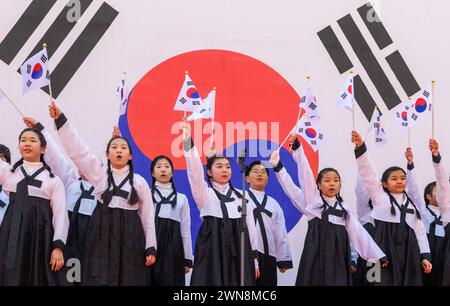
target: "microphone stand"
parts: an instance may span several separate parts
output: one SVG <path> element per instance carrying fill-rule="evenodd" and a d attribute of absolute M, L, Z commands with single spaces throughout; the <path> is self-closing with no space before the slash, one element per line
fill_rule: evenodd
<path fill-rule="evenodd" d="M 241 151 L 238 158 L 238 162 L 241 167 L 242 183 L 242 197 L 241 216 L 240 235 L 241 249 L 240 247 L 241 252 L 240 257 L 240 266 L 241 270 L 240 281 L 241 286 L 245 286 L 245 235 L 247 231 L 246 217 L 247 215 L 247 202 L 245 197 L 246 193 L 246 185 L 245 174 L 247 166 L 246 163 L 246 148 L 244 142 L 244 147 Z"/>

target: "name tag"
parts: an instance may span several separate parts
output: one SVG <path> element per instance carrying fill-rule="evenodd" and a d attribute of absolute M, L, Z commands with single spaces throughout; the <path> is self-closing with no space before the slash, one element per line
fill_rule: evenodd
<path fill-rule="evenodd" d="M 445 237 L 445 230 L 443 226 L 441 225 L 436 225 L 435 235 L 439 237 Z"/>

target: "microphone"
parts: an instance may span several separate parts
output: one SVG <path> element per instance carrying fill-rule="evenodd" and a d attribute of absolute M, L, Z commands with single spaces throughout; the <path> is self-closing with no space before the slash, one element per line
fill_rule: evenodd
<path fill-rule="evenodd" d="M 238 156 L 238 164 L 242 166 L 245 165 L 246 156 L 247 150 L 245 144 L 244 146 L 240 151 L 240 152 Z"/>

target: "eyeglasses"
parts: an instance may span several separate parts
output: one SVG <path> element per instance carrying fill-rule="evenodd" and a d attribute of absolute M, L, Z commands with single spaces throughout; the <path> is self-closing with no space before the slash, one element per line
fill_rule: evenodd
<path fill-rule="evenodd" d="M 252 174 L 257 175 L 267 175 L 267 171 L 265 169 L 257 170 L 259 169 L 255 169 L 251 171 Z"/>

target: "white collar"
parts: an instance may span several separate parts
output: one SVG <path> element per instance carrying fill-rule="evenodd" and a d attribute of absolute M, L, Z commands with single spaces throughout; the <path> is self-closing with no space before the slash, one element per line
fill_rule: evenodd
<path fill-rule="evenodd" d="M 129 167 L 128 165 L 126 166 L 121 169 L 117 169 L 111 166 L 111 171 L 115 174 L 122 175 L 120 174 L 125 174 L 129 172 Z"/>
<path fill-rule="evenodd" d="M 264 191 L 259 191 L 252 188 L 248 189 L 253 192 L 252 193 L 256 194 L 254 195 L 258 197 L 262 197 L 266 194 L 265 193 Z"/>
<path fill-rule="evenodd" d="M 173 191 L 172 183 L 161 183 L 157 181 L 155 181 L 155 185 L 158 189 L 163 190 L 169 191 Z"/>
<path fill-rule="evenodd" d="M 227 192 L 230 186 L 229 184 L 220 184 L 213 181 L 212 180 L 212 185 L 214 189 L 215 189 L 221 193 L 223 193 Z"/>
<path fill-rule="evenodd" d="M 324 199 L 328 204 L 333 205 L 337 202 L 337 198 L 335 196 L 333 197 L 326 197 L 324 194 L 323 197 Z"/>
<path fill-rule="evenodd" d="M 435 213 L 438 217 L 440 216 L 440 212 L 439 207 L 434 206 L 430 204 L 426 206 L 428 207 L 428 208 Z"/>
<path fill-rule="evenodd" d="M 43 165 L 43 163 L 41 162 L 29 162 L 25 160 L 23 161 L 23 165 L 29 167 L 33 168 L 42 167 Z"/>

